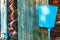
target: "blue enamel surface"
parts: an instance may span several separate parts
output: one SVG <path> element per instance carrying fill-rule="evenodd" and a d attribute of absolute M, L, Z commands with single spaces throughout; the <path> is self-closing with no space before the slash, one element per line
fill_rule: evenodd
<path fill-rule="evenodd" d="M 56 6 L 44 5 L 45 6 L 41 5 L 43 6 L 38 6 L 37 10 L 38 8 L 38 23 L 40 27 L 51 28 L 53 28 L 55 24 L 56 18 L 58 7 Z"/>

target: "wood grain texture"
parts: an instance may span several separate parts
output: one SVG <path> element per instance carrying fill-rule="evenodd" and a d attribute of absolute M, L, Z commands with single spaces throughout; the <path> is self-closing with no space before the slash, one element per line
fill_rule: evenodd
<path fill-rule="evenodd" d="M 55 28 L 52 29 L 51 34 L 51 40 L 60 40 L 60 0 L 51 0 L 53 1 L 49 0 L 51 5 L 54 5 L 59 7 L 58 10 L 57 16 L 56 19 L 56 23 Z"/>
<path fill-rule="evenodd" d="M 41 28 L 38 26 L 38 23 L 37 23 L 37 14 L 39 14 L 37 13 L 37 9 L 36 9 L 38 5 L 40 5 L 40 2 L 42 1 L 43 3 L 41 3 L 41 4 L 46 4 L 46 2 L 47 0 L 45 0 L 45 1 L 44 0 L 18 0 L 18 13 L 19 15 L 18 15 L 18 29 L 19 31 L 18 31 L 18 40 L 48 40 L 48 37 L 47 37 L 47 29 Z M 44 2 L 43 1 L 44 1 Z"/>

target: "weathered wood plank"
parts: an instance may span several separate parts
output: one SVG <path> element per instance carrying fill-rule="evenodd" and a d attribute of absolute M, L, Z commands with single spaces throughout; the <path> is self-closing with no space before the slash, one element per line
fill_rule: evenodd
<path fill-rule="evenodd" d="M 18 40 L 48 40 L 47 34 L 47 30 L 45 29 L 39 28 L 37 24 L 38 24 L 37 21 L 37 16 L 38 12 L 37 14 L 37 9 L 36 9 L 39 4 L 43 4 L 41 5 L 46 4 L 48 4 L 46 2 L 48 1 L 46 0 L 18 0 L 18 31 L 19 29 L 18 34 Z M 39 2 L 43 1 L 42 2 L 42 3 Z M 46 33 L 45 34 L 45 32 L 46 32 Z"/>

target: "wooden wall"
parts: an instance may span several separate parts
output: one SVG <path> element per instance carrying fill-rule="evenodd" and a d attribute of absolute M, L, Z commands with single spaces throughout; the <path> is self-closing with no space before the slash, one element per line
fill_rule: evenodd
<path fill-rule="evenodd" d="M 58 6 L 58 12 L 56 20 L 56 24 L 54 29 L 52 29 L 51 34 L 51 40 L 55 40 L 59 40 L 60 37 L 60 0 L 49 0 L 50 5 L 53 5 Z M 59 38 L 58 38 L 58 37 L 59 37 Z M 56 39 L 56 38 L 57 38 L 57 39 Z"/>
<path fill-rule="evenodd" d="M 18 31 L 19 29 L 18 34 L 18 40 L 48 40 L 47 33 L 47 29 L 41 28 L 38 26 L 37 20 L 37 16 L 38 12 L 37 14 L 37 9 L 36 9 L 38 5 L 42 5 L 41 4 L 43 5 L 48 4 L 47 0 L 18 0 Z"/>

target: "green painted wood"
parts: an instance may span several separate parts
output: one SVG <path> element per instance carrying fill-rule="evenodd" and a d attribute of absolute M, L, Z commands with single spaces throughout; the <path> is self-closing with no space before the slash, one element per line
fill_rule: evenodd
<path fill-rule="evenodd" d="M 47 34 L 47 30 L 45 29 L 40 28 L 38 27 L 37 18 L 37 13 L 38 15 L 37 10 L 38 9 L 36 9 L 39 4 L 40 4 L 40 0 L 18 0 L 18 40 L 48 40 Z M 43 31 L 44 29 L 45 31 Z M 44 32 L 46 31 L 46 33 Z M 44 1 L 45 0 L 43 0 L 43 1 Z M 42 4 L 43 4 L 43 3 L 42 2 Z"/>

